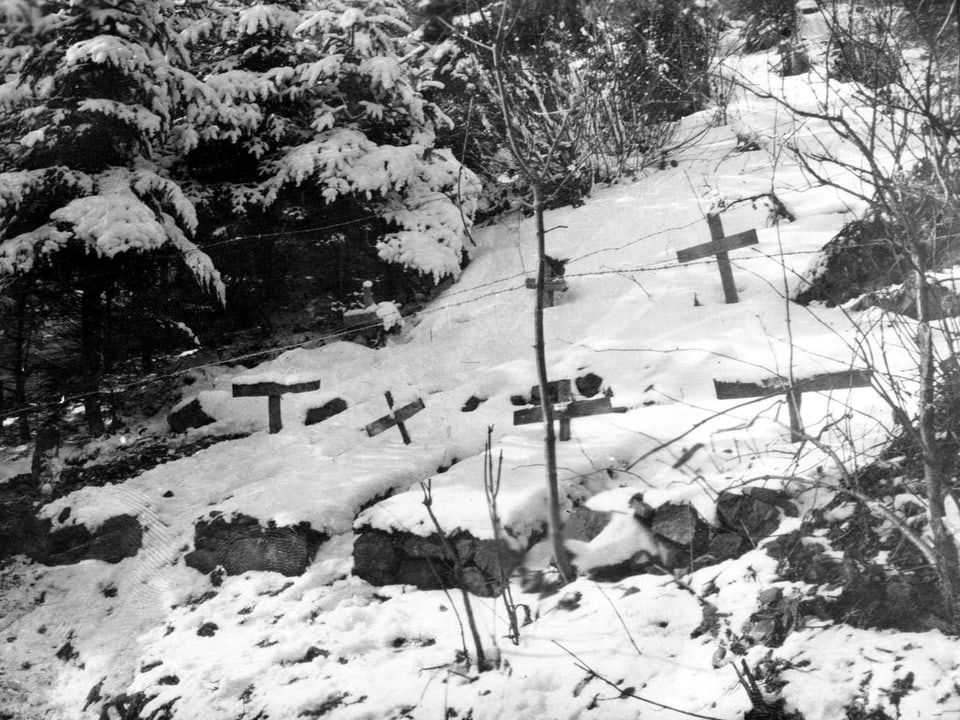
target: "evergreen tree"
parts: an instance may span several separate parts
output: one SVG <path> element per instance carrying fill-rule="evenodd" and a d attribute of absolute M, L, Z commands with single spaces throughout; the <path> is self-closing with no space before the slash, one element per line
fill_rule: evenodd
<path fill-rule="evenodd" d="M 314 3 L 294 1 L 249 4 L 235 1 L 212 4 L 183 32 L 207 85 L 216 94 L 211 103 L 195 106 L 183 123 L 194 145 L 182 172 L 194 179 L 189 188 L 208 206 L 227 206 L 235 216 L 272 214 L 276 222 L 295 218 L 334 221 L 371 214 L 383 220 L 377 249 L 381 258 L 438 278 L 459 273 L 465 224 L 472 218 L 478 191 L 478 181 L 446 151 L 435 147 L 436 128 L 449 121 L 421 92 L 431 82 L 427 69 L 411 54 L 405 10 L 397 0 L 325 0 Z"/>
<path fill-rule="evenodd" d="M 183 134 L 170 132 L 182 106 L 204 98 L 202 86 L 182 67 L 184 56 L 167 23 L 174 0 L 43 0 L 4 4 L 0 16 L 6 31 L 0 63 L 0 110 L 0 275 L 30 276 L 64 282 L 80 292 L 80 381 L 89 429 L 97 434 L 103 429 L 98 392 L 103 368 L 105 294 L 135 266 L 136 256 L 163 251 L 180 259 L 200 284 L 222 299 L 224 286 L 209 259 L 191 240 L 197 224 L 195 208 L 166 170 L 170 156 L 179 153 Z"/>

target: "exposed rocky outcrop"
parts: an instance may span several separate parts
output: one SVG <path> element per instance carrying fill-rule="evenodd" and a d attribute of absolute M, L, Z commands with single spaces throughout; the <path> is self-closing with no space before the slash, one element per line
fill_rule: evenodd
<path fill-rule="evenodd" d="M 98 527 L 92 530 L 82 524 L 66 524 L 52 530 L 53 524 L 50 518 L 35 520 L 24 540 L 23 552 L 33 559 L 47 565 L 60 565 L 71 564 L 90 559 L 100 560 L 114 564 L 125 558 L 135 556 L 142 547 L 143 529 L 138 519 L 130 514 L 122 514 L 107 519 Z"/>
<path fill-rule="evenodd" d="M 803 306 L 815 301 L 823 302 L 828 306 L 835 306 L 864 294 L 891 285 L 903 282 L 908 266 L 906 259 L 895 253 L 892 245 L 887 242 L 888 230 L 880 220 L 864 219 L 849 223 L 823 248 L 821 261 L 807 278 L 809 284 L 795 296 L 796 301 Z"/>
<path fill-rule="evenodd" d="M 756 547 L 759 541 L 774 533 L 780 525 L 781 513 L 795 516 L 798 510 L 783 493 L 762 488 L 747 488 L 743 494 L 722 492 L 717 499 L 718 526 L 711 526 L 690 503 L 682 502 L 667 502 L 655 508 L 644 501 L 642 493 L 635 494 L 630 501 L 634 521 L 638 524 L 638 550 L 628 559 L 605 565 L 591 567 L 590 575 L 597 580 L 614 580 L 645 572 L 684 569 L 696 569 L 737 557 Z"/>
<path fill-rule="evenodd" d="M 454 588 L 462 586 L 471 593 L 486 597 L 495 596 L 500 590 L 501 578 L 509 575 L 521 560 L 521 554 L 502 541 L 498 544 L 493 540 L 476 538 L 467 533 L 461 532 L 449 537 L 449 543 L 456 553 L 463 570 L 463 579 L 457 578 L 456 563 L 437 535 L 424 537 L 407 533 L 389 533 L 368 528 L 356 538 L 354 545 L 354 573 L 373 585 L 409 584 L 424 589 Z"/>
<path fill-rule="evenodd" d="M 125 513 L 109 518 L 93 530 L 81 523 L 68 523 L 71 511 L 69 507 L 63 509 L 56 524 L 51 518 L 36 517 L 40 506 L 39 493 L 32 483 L 31 476 L 26 474 L 12 479 L 0 489 L 0 559 L 19 554 L 23 554 L 38 562 L 49 565 L 71 564 L 89 559 L 96 559 L 114 563 L 137 554 L 142 544 L 143 530 L 137 518 Z"/>
<path fill-rule="evenodd" d="M 243 514 L 227 517 L 217 512 L 195 523 L 194 550 L 185 556 L 185 564 L 203 573 L 210 573 L 220 566 L 227 575 L 237 575 L 251 570 L 278 572 L 287 576 L 301 575 L 313 560 L 319 547 L 329 537 L 309 527 L 309 523 L 302 522 L 295 526 L 277 526 L 271 522 L 265 527 L 255 518 Z"/>

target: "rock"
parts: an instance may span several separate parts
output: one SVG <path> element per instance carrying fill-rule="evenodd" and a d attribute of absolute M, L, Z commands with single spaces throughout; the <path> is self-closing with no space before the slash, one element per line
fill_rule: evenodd
<path fill-rule="evenodd" d="M 182 433 L 189 429 L 203 426 L 215 422 L 215 419 L 209 416 L 202 408 L 199 398 L 195 397 L 189 402 L 170 413 L 167 418 L 168 424 L 172 432 L 177 433 Z"/>
<path fill-rule="evenodd" d="M 708 554 L 714 557 L 716 562 L 721 562 L 730 559 L 737 558 L 745 552 L 752 548 L 752 544 L 747 539 L 736 533 L 726 532 L 716 533 L 710 541 L 707 551 Z"/>
<path fill-rule="evenodd" d="M 198 629 L 196 635 L 203 637 L 210 637 L 214 636 L 219 628 L 216 623 L 210 622 L 206 622 L 201 625 Z"/>
<path fill-rule="evenodd" d="M 353 550 L 354 562 L 353 573 L 374 586 L 383 586 L 397 583 L 397 575 L 401 554 L 395 545 L 393 536 L 380 530 L 366 529 L 356 537 Z"/>
<path fill-rule="evenodd" d="M 276 527 L 272 522 L 266 527 L 261 526 L 257 519 L 243 514 L 238 514 L 228 520 L 222 515 L 200 520 L 195 524 L 194 550 L 185 556 L 185 565 L 207 574 L 220 566 L 227 575 L 237 575 L 252 570 L 278 572 L 287 576 L 301 575 L 312 561 L 318 548 L 328 537 L 310 527 L 309 523 L 302 522 L 295 526 Z"/>
<path fill-rule="evenodd" d="M 143 530 L 137 518 L 131 515 L 123 514 L 109 518 L 93 531 L 81 524 L 62 526 L 52 531 L 52 522 L 48 519 L 38 520 L 31 528 L 32 537 L 27 538 L 25 551 L 33 560 L 48 565 L 59 565 L 72 564 L 91 558 L 114 564 L 125 558 L 135 556 L 142 546 Z"/>
<path fill-rule="evenodd" d="M 707 548 L 710 537 L 711 528 L 700 516 L 694 507 L 688 503 L 680 503 L 668 502 L 656 508 L 653 515 L 652 524 L 652 529 L 655 534 L 687 549 L 695 556 L 699 555 Z"/>
<path fill-rule="evenodd" d="M 464 404 L 461 409 L 462 412 L 472 412 L 478 408 L 480 404 L 486 401 L 486 398 L 480 398 L 476 396 L 471 395 Z"/>
<path fill-rule="evenodd" d="M 797 304 L 806 305 L 814 301 L 822 301 L 828 306 L 835 306 L 879 288 L 903 282 L 909 269 L 908 259 L 900 253 L 896 252 L 887 240 L 889 233 L 882 220 L 866 218 L 849 223 L 823 248 L 821 261 L 806 279 L 808 284 L 795 298 Z"/>
<path fill-rule="evenodd" d="M 762 487 L 748 487 L 742 492 L 747 495 L 779 508 L 787 517 L 799 517 L 799 511 L 796 505 L 790 498 L 786 492 Z"/>
<path fill-rule="evenodd" d="M 341 397 L 334 398 L 318 408 L 309 408 L 306 413 L 304 424 L 308 426 L 319 423 L 347 409 L 348 405 Z"/>
<path fill-rule="evenodd" d="M 609 522 L 612 513 L 596 511 L 582 505 L 572 508 L 568 513 L 564 525 L 565 538 L 589 542 L 599 535 Z"/>
<path fill-rule="evenodd" d="M 447 554 L 439 537 L 435 535 L 424 537 L 416 535 L 407 535 L 403 541 L 401 549 L 402 553 L 409 557 L 440 559 L 447 557 Z"/>
<path fill-rule="evenodd" d="M 584 397 L 590 398 L 599 393 L 603 381 L 601 377 L 591 372 L 575 378 L 575 385 L 578 393 Z"/>
<path fill-rule="evenodd" d="M 559 402 L 559 388 L 562 383 L 569 383 L 569 380 L 558 380 L 554 381 L 548 382 L 547 387 L 548 398 L 550 399 L 551 403 L 555 403 Z M 540 394 L 540 390 L 539 385 L 534 385 L 531 390 L 531 397 L 530 404 L 537 405 L 541 405 Z"/>
<path fill-rule="evenodd" d="M 629 504 L 634 513 L 634 516 L 640 521 L 648 523 L 652 522 L 653 517 L 655 513 L 655 509 L 644 500 L 642 493 L 635 493 L 630 499 Z"/>
<path fill-rule="evenodd" d="M 521 554 L 513 550 L 501 541 L 499 545 L 493 540 L 477 540 L 473 560 L 473 564 L 482 571 L 485 576 L 499 587 L 501 576 L 509 576 L 513 569 L 517 567 L 522 559 Z"/>
<path fill-rule="evenodd" d="M 399 584 L 413 585 L 421 589 L 454 588 L 459 586 L 455 561 L 436 535 L 424 537 L 408 533 L 387 533 L 381 530 L 365 529 L 357 537 L 354 544 L 354 574 L 376 586 Z M 462 532 L 450 538 L 450 545 L 456 553 L 463 570 L 462 584 L 470 592 L 488 598 L 499 593 L 502 563 L 504 574 L 509 575 L 521 560 L 521 554 L 503 543 L 498 554 L 496 541 L 485 539 L 481 540 Z"/>
<path fill-rule="evenodd" d="M 399 584 L 412 585 L 424 590 L 440 589 L 444 587 L 456 587 L 452 571 L 447 564 L 438 560 L 432 560 L 428 558 L 408 558 L 400 561 L 398 565 L 394 581 L 388 584 Z"/>
<path fill-rule="evenodd" d="M 717 510 L 721 525 L 729 531 L 738 533 L 747 538 L 755 545 L 761 540 L 770 535 L 777 529 L 780 523 L 780 514 L 776 507 L 754 496 L 737 494 L 727 491 L 722 491 L 717 501 Z"/>

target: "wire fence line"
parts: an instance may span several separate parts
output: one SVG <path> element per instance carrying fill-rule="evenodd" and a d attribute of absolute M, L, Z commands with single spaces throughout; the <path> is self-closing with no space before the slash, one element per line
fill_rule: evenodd
<path fill-rule="evenodd" d="M 189 374 L 194 371 L 238 363 L 309 346 L 315 346 L 382 327 L 379 321 L 316 336 L 304 341 L 224 358 L 129 382 L 116 384 L 94 391 L 64 395 L 54 399 L 32 403 L 0 412 L 0 420 L 54 408 L 96 396 L 108 396 L 141 387 L 146 387 Z M 457 297 L 526 277 L 529 273 L 519 272 L 466 288 L 446 292 L 435 306 L 399 314 L 404 321 L 475 303 L 488 298 L 527 289 L 525 284 L 495 290 L 454 302 L 442 302 L 448 298 Z M 713 258 L 680 264 L 676 261 L 660 260 L 646 264 L 565 274 L 564 278 L 583 278 L 611 275 L 623 275 L 671 270 L 688 270 L 698 266 L 717 264 Z M 703 222 L 700 217 L 691 222 L 639 236 L 623 244 L 591 251 L 567 260 L 566 265 L 606 252 L 615 252 L 658 236 L 687 229 Z M 736 263 L 763 260 L 777 260 L 785 256 L 812 255 L 822 254 L 823 250 L 801 250 L 769 255 L 754 249 L 754 254 L 738 258 Z M 305 229 L 300 232 L 316 231 L 364 221 L 368 218 Z M 265 237 L 260 234 L 232 238 L 221 243 L 226 244 Z M 863 247 L 887 245 L 883 242 L 862 244 Z"/>

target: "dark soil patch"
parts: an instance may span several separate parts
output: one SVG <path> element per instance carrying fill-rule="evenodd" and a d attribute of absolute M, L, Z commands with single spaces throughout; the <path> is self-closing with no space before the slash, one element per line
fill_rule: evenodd
<path fill-rule="evenodd" d="M 69 493 L 83 487 L 121 483 L 164 463 L 191 456 L 198 452 L 221 442 L 246 437 L 246 433 L 202 437 L 189 442 L 171 442 L 169 438 L 144 438 L 128 446 L 119 448 L 105 461 L 82 467 L 78 465 L 68 466 L 62 471 L 59 484 L 52 499 Z"/>

